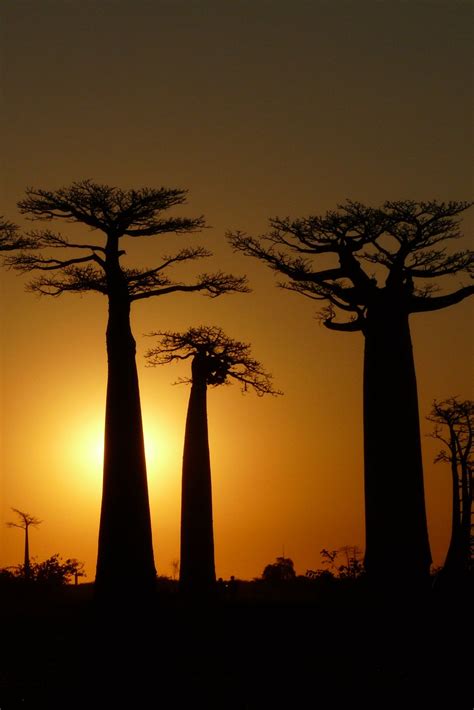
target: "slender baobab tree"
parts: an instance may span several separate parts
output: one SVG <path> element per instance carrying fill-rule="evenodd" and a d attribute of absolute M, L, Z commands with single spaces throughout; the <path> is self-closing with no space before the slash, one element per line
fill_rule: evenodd
<path fill-rule="evenodd" d="M 453 397 L 440 402 L 434 401 L 430 415 L 426 418 L 435 425 L 431 436 L 446 445 L 435 458 L 435 462 L 444 462 L 450 465 L 452 484 L 452 514 L 451 537 L 442 574 L 445 579 L 459 580 L 463 578 L 472 565 L 471 549 L 474 453 L 474 401 Z"/>
<path fill-rule="evenodd" d="M 327 328 L 342 332 L 361 332 L 365 340 L 364 373 L 364 439 L 366 542 L 365 565 L 370 579 L 391 580 L 393 559 L 403 558 L 407 578 L 413 583 L 428 581 L 431 559 L 426 520 L 416 378 L 409 323 L 409 315 L 442 309 L 454 305 L 474 293 L 474 285 L 461 286 L 443 295 L 434 295 L 439 278 L 472 271 L 474 260 L 472 251 L 448 252 L 446 243 L 461 237 L 458 216 L 472 205 L 466 202 L 436 202 L 393 201 L 377 209 L 349 201 L 324 215 L 293 220 L 288 218 L 270 220 L 271 231 L 260 238 L 254 238 L 237 231 L 228 235 L 235 250 L 257 258 L 286 279 L 279 285 L 311 299 L 327 302 L 320 319 Z M 336 320 L 336 312 L 344 317 Z"/>
<path fill-rule="evenodd" d="M 31 569 L 29 553 L 29 527 L 37 527 L 42 521 L 27 513 L 12 507 L 12 511 L 19 517 L 20 522 L 6 522 L 7 527 L 14 528 L 12 527 L 23 529 L 25 533 L 24 559 L 23 572 L 25 580 L 29 580 L 31 576 Z"/>
<path fill-rule="evenodd" d="M 220 327 L 202 327 L 189 328 L 186 332 L 159 332 L 151 334 L 159 338 L 159 344 L 148 352 L 146 358 L 151 365 L 167 364 L 177 360 L 191 359 L 191 377 L 180 381 L 192 383 L 186 421 L 182 476 L 181 536 L 180 569 L 180 587 L 186 592 L 199 595 L 211 591 L 216 579 L 215 573 L 211 475 L 207 414 L 207 386 L 220 386 L 237 380 L 245 391 L 251 387 L 259 396 L 266 394 L 279 394 L 272 386 L 272 379 L 259 362 L 251 357 L 249 345 L 229 338 Z"/>
<path fill-rule="evenodd" d="M 172 280 L 169 274 L 170 267 L 212 255 L 201 246 L 183 248 L 173 255 L 163 256 L 160 262 L 149 268 L 126 268 L 122 263 L 125 241 L 146 240 L 168 234 L 189 234 L 204 228 L 203 217 L 164 217 L 166 210 L 186 203 L 186 190 L 160 187 L 125 190 L 84 180 L 54 191 L 30 188 L 18 205 L 21 213 L 30 219 L 49 222 L 58 220 L 79 224 L 98 234 L 98 238 L 72 242 L 60 234 L 45 229 L 28 233 L 29 249 L 6 259 L 6 264 L 22 272 L 39 272 L 39 276 L 29 284 L 29 290 L 41 295 L 58 296 L 68 292 L 83 293 L 92 291 L 105 296 L 108 302 L 108 319 L 106 337 L 108 368 L 105 426 L 104 475 L 96 579 L 96 590 L 99 595 L 145 593 L 154 590 L 156 573 L 154 564 L 140 399 L 135 355 L 136 347 L 130 324 L 131 305 L 136 301 L 176 293 L 202 292 L 212 297 L 231 292 L 246 291 L 245 279 L 222 273 L 202 273 L 191 285 Z M 123 579 L 123 568 L 128 572 L 128 580 Z"/>

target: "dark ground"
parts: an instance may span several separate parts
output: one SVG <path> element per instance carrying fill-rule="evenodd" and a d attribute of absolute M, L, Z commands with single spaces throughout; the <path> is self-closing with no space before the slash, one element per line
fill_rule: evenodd
<path fill-rule="evenodd" d="M 472 628 L 465 628 L 473 611 L 469 591 L 451 596 L 430 593 L 415 603 L 371 596 L 361 584 L 333 585 L 322 590 L 298 580 L 271 587 L 261 583 L 237 583 L 234 588 L 224 588 L 213 603 L 190 604 L 181 601 L 173 584 L 163 582 L 150 608 L 127 604 L 97 609 L 92 598 L 91 584 L 54 590 L 16 587 L 1 590 L 0 710 L 40 708 L 187 708 L 252 710 L 256 708 L 305 708 L 372 707 L 472 709 Z"/>

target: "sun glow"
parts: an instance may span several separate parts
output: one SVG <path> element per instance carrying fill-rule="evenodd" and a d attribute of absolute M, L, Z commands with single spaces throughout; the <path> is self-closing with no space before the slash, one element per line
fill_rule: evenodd
<path fill-rule="evenodd" d="M 102 480 L 104 449 L 104 429 L 102 420 L 92 420 L 78 429 L 73 439 L 68 446 L 70 459 L 74 462 L 76 470 L 80 474 L 82 483 L 86 482 L 90 486 L 97 489 L 101 484 Z M 172 445 L 169 439 L 157 430 L 157 427 L 152 426 L 144 433 L 145 443 L 145 451 L 148 475 L 154 477 L 166 468 L 173 451 Z"/>

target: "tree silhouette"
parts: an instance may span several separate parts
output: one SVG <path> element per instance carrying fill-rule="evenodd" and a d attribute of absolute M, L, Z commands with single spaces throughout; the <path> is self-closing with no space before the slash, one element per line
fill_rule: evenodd
<path fill-rule="evenodd" d="M 403 201 L 387 202 L 379 209 L 348 201 L 325 215 L 293 220 L 287 218 L 270 220 L 271 232 L 257 239 L 238 232 L 228 234 L 233 249 L 255 257 L 287 279 L 280 286 L 315 300 L 327 301 L 320 318 L 327 328 L 343 332 L 361 332 L 365 339 L 364 374 L 364 438 L 366 542 L 365 566 L 371 578 L 383 580 L 390 577 L 393 558 L 402 554 L 406 572 L 411 580 L 428 580 L 431 559 L 426 522 L 416 379 L 409 324 L 410 314 L 437 310 L 456 304 L 474 292 L 474 286 L 465 286 L 444 295 L 435 295 L 434 279 L 473 270 L 473 251 L 448 252 L 444 243 L 460 237 L 458 215 L 471 206 L 466 202 L 425 202 Z M 336 321 L 336 312 L 345 317 Z"/>
<path fill-rule="evenodd" d="M 183 332 L 159 332 L 151 334 L 159 337 L 159 344 L 145 355 L 151 365 L 167 364 L 177 360 L 191 359 L 191 377 L 180 381 L 192 384 L 187 414 L 183 457 L 182 482 L 180 575 L 180 587 L 186 592 L 194 594 L 205 594 L 214 586 L 216 579 L 215 573 L 211 475 L 207 415 L 207 386 L 217 386 L 229 383 L 234 380 L 240 383 L 244 392 L 251 388 L 260 396 L 278 393 L 272 387 L 271 376 L 264 371 L 260 363 L 250 356 L 250 345 L 228 338 L 221 328 L 200 326 Z"/>
<path fill-rule="evenodd" d="M 20 520 L 20 522 L 6 522 L 7 527 L 13 528 L 14 527 L 25 530 L 24 564 L 23 565 L 23 576 L 28 581 L 31 577 L 31 567 L 29 553 L 29 527 L 37 527 L 42 521 L 27 513 L 14 508 L 10 509 L 16 513 Z"/>
<path fill-rule="evenodd" d="M 446 447 L 438 453 L 435 462 L 444 462 L 450 464 L 452 483 L 452 521 L 450 542 L 442 574 L 446 578 L 454 580 L 462 579 L 472 564 L 471 553 L 473 484 L 474 453 L 473 448 L 474 426 L 474 400 L 460 400 L 455 396 L 440 402 L 434 401 L 430 415 L 426 418 L 435 424 L 432 437 L 442 442 Z"/>
<path fill-rule="evenodd" d="M 30 240 L 23 236 L 19 235 L 19 227 L 13 223 L 7 220 L 2 216 L 0 216 L 0 251 L 11 251 L 19 249 L 28 248 L 31 244 Z"/>
<path fill-rule="evenodd" d="M 268 582 L 287 582 L 296 579 L 296 574 L 293 561 L 289 558 L 283 557 L 277 557 L 275 562 L 270 564 L 266 565 L 262 573 L 262 579 Z"/>
<path fill-rule="evenodd" d="M 106 337 L 108 369 L 105 427 L 104 472 L 96 580 L 96 590 L 100 597 L 115 588 L 117 593 L 146 592 L 154 589 L 156 573 L 154 564 L 140 400 L 135 356 L 136 348 L 130 325 L 130 304 L 139 300 L 180 292 L 201 292 L 213 297 L 230 292 L 247 290 L 244 279 L 221 273 L 201 274 L 192 285 L 174 281 L 168 275 L 168 269 L 178 264 L 210 256 L 210 252 L 200 246 L 183 248 L 175 254 L 162 257 L 162 262 L 150 269 L 125 268 L 121 262 L 125 252 L 121 245 L 124 239 L 149 238 L 164 234 L 186 234 L 196 232 L 204 226 L 204 218 L 162 217 L 165 210 L 185 203 L 186 190 L 160 187 L 125 190 L 84 180 L 54 191 L 29 188 L 25 199 L 18 203 L 21 213 L 33 220 L 78 223 L 102 235 L 100 240 L 77 243 L 49 230 L 32 231 L 28 235 L 30 250 L 7 258 L 6 264 L 22 272 L 42 272 L 27 288 L 38 294 L 57 296 L 67 292 L 82 293 L 92 291 L 108 298 L 108 319 Z M 122 569 L 129 570 L 130 590 L 124 588 Z"/>
<path fill-rule="evenodd" d="M 42 562 L 31 562 L 31 580 L 41 585 L 56 586 L 63 586 L 70 583 L 74 578 L 74 585 L 78 585 L 78 577 L 86 576 L 84 570 L 84 563 L 74 558 L 68 558 L 64 562 L 58 552 Z M 20 566 L 20 573 L 22 571 Z"/>
<path fill-rule="evenodd" d="M 353 580 L 359 578 L 364 574 L 364 570 L 361 552 L 358 546 L 352 546 L 346 545 L 334 550 L 322 549 L 320 553 L 322 560 L 322 564 L 326 565 L 326 569 L 307 570 L 305 576 L 311 579 L 318 579 L 322 578 L 329 579 Z M 337 559 L 340 555 L 344 555 L 345 564 L 337 564 Z"/>

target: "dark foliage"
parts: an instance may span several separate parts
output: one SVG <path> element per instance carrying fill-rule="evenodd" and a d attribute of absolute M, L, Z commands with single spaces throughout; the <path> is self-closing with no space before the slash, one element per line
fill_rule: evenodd
<path fill-rule="evenodd" d="M 296 574 L 294 568 L 294 564 L 291 558 L 281 557 L 277 557 L 275 562 L 268 565 L 264 568 L 261 578 L 268 582 L 287 582 L 296 578 Z"/>
<path fill-rule="evenodd" d="M 78 577 L 85 577 L 84 564 L 75 558 L 69 558 L 63 561 L 60 555 L 57 553 L 42 562 L 31 561 L 30 566 L 29 583 L 35 583 L 40 585 L 57 586 L 63 586 L 77 580 Z M 5 570 L 1 570 L 5 578 L 24 579 L 25 575 L 24 564 L 19 566 Z"/>

